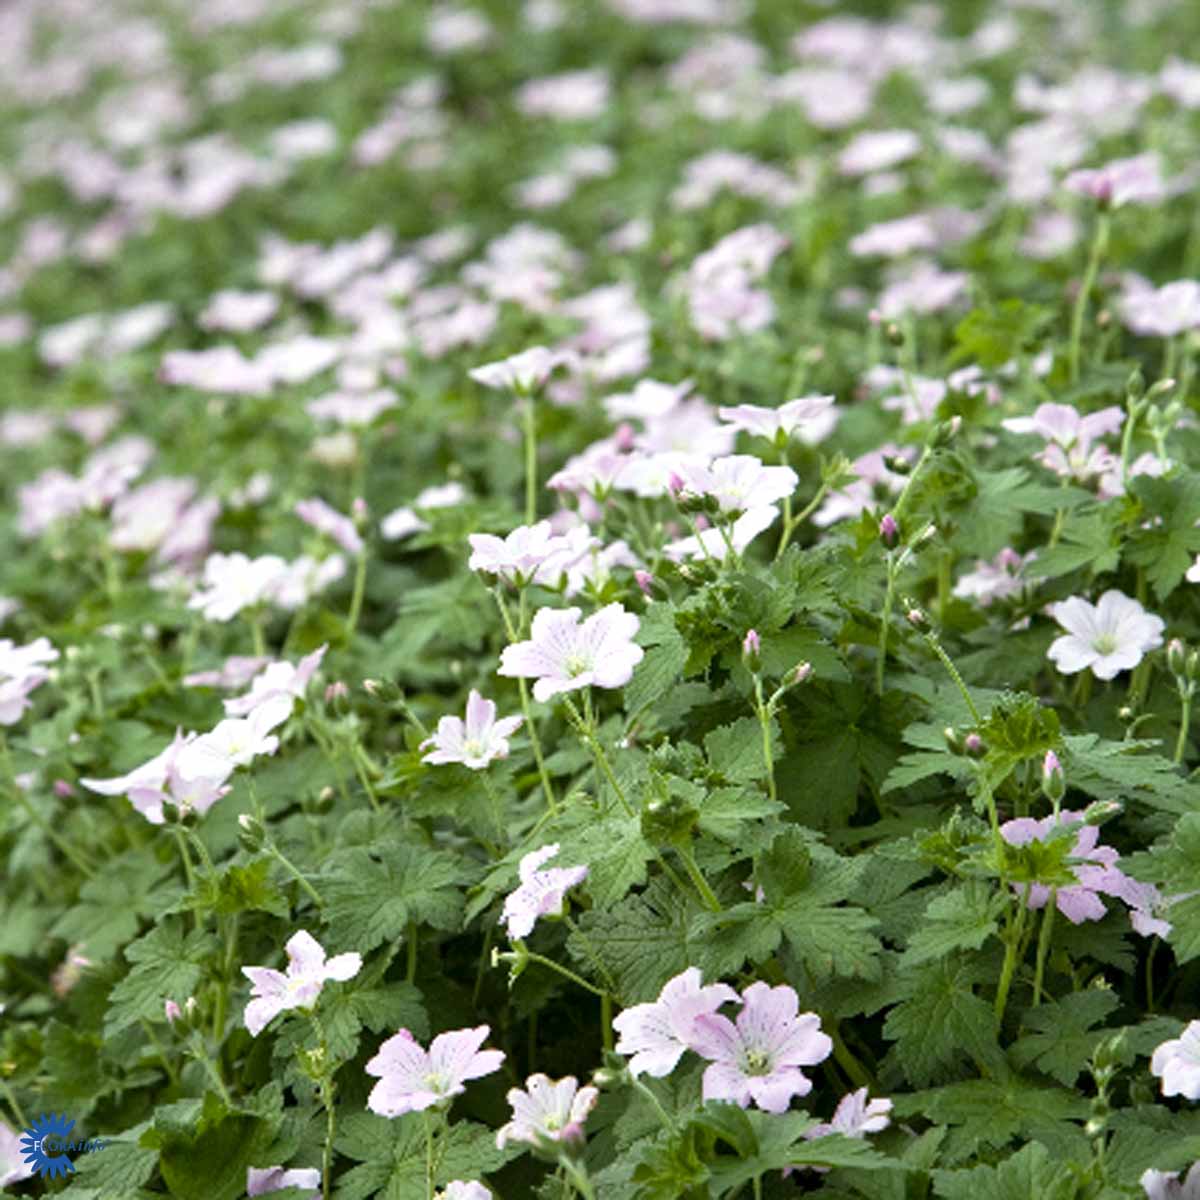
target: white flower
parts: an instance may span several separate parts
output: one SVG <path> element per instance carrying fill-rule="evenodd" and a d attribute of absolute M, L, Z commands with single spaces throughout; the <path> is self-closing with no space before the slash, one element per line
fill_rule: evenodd
<path fill-rule="evenodd" d="M 1177 1171 L 1171 1173 L 1149 1169 L 1142 1174 L 1139 1181 L 1144 1190 L 1147 1200 L 1200 1200 L 1200 1162 L 1196 1162 L 1190 1169 L 1186 1177 L 1181 1180 Z"/>
<path fill-rule="evenodd" d="M 1052 612 L 1055 619 L 1068 633 L 1052 642 L 1047 655 L 1062 674 L 1073 674 L 1090 667 L 1097 678 L 1111 681 L 1119 672 L 1137 667 L 1145 654 L 1161 645 L 1165 623 L 1161 618 L 1147 613 L 1139 603 L 1117 590 L 1108 590 L 1094 606 L 1081 597 L 1072 597 L 1053 606 Z"/>
<path fill-rule="evenodd" d="M 1153 1052 L 1150 1069 L 1152 1074 L 1160 1078 L 1163 1097 L 1179 1095 L 1193 1100 L 1200 1099 L 1200 1020 L 1194 1020 L 1188 1024 L 1179 1038 L 1162 1043 Z"/>
<path fill-rule="evenodd" d="M 835 399 L 833 395 L 813 395 L 794 399 L 774 409 L 747 404 L 718 408 L 718 416 L 738 429 L 773 441 L 786 443 L 793 436 L 810 445 L 816 444 L 829 434 L 837 423 L 840 414 L 834 409 Z"/>
<path fill-rule="evenodd" d="M 470 370 L 469 375 L 475 381 L 488 388 L 526 393 L 542 385 L 557 366 L 571 361 L 570 355 L 541 346 L 536 346 L 501 361 L 493 362 Z"/>
<path fill-rule="evenodd" d="M 583 1123 L 600 1095 L 597 1088 L 589 1087 L 579 1088 L 577 1080 L 572 1075 L 554 1082 L 541 1073 L 528 1077 L 525 1090 L 513 1088 L 506 1095 L 513 1111 L 513 1119 L 497 1132 L 496 1145 L 502 1149 L 510 1140 L 536 1145 L 547 1142 L 568 1143 L 583 1141 Z"/>
<path fill-rule="evenodd" d="M 443 716 L 439 721 L 436 732 L 420 744 L 421 749 L 434 747 L 421 761 L 433 764 L 460 763 L 474 770 L 483 768 L 494 759 L 507 757 L 509 750 L 508 739 L 522 723 L 523 719 L 520 715 L 496 720 L 497 705 L 472 688 L 468 697 L 465 720 L 455 716 Z"/>

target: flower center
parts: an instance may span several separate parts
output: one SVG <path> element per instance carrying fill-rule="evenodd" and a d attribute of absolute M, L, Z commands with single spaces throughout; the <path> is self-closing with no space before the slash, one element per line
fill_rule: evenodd
<path fill-rule="evenodd" d="M 552 1113 L 545 1116 L 542 1123 L 544 1128 L 548 1131 L 555 1132 L 562 1128 L 564 1122 L 562 1118 L 557 1114 Z"/>
<path fill-rule="evenodd" d="M 751 1049 L 746 1052 L 744 1058 L 744 1067 L 746 1075 L 761 1076 L 769 1073 L 770 1067 L 770 1057 L 767 1052 L 757 1049 Z"/>
<path fill-rule="evenodd" d="M 1100 654 L 1105 655 L 1109 655 L 1116 651 L 1118 644 L 1116 636 L 1113 633 L 1108 632 L 1098 635 L 1093 642 L 1093 649 Z"/>
<path fill-rule="evenodd" d="M 564 666 L 566 673 L 569 678 L 575 678 L 584 673 L 590 669 L 590 665 L 582 655 L 576 653 L 568 656 L 565 661 Z"/>
<path fill-rule="evenodd" d="M 464 741 L 464 752 L 466 756 L 473 757 L 480 757 L 483 753 L 483 744 L 480 739 L 471 738 Z"/>
<path fill-rule="evenodd" d="M 423 1082 L 431 1092 L 439 1094 L 445 1090 L 446 1083 L 442 1075 L 436 1072 L 430 1072 L 424 1076 Z"/>

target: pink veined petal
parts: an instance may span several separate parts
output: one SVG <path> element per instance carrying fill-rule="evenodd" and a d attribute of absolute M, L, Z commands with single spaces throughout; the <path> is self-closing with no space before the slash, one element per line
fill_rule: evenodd
<path fill-rule="evenodd" d="M 1073 596 L 1052 606 L 1051 611 L 1055 620 L 1070 633 L 1090 643 L 1099 635 L 1102 630 L 1095 608 L 1081 597 Z"/>
<path fill-rule="evenodd" d="M 367 1108 L 381 1116 L 393 1117 L 429 1106 L 438 1099 L 430 1092 L 414 1092 L 407 1085 L 397 1077 L 387 1076 L 374 1085 L 367 1101 Z"/>
<path fill-rule="evenodd" d="M 244 1022 L 245 1026 L 252 1036 L 257 1036 L 275 1016 L 284 1010 L 285 1006 L 281 997 L 275 996 L 253 998 L 247 1005 L 244 1012 Z"/>
<path fill-rule="evenodd" d="M 302 975 L 319 975 L 324 967 L 326 955 L 324 949 L 307 931 L 301 930 L 292 936 L 285 945 L 289 960 L 289 974 Z"/>
<path fill-rule="evenodd" d="M 1060 889 L 1057 895 L 1057 907 L 1059 912 L 1074 924 L 1080 924 L 1088 920 L 1101 920 L 1106 913 L 1106 909 L 1096 894 L 1085 887 L 1074 886 Z"/>
<path fill-rule="evenodd" d="M 705 1070 L 702 1080 L 702 1096 L 704 1100 L 724 1100 L 734 1102 L 743 1108 L 748 1106 L 751 1096 L 745 1076 L 734 1064 L 724 1061 L 718 1061 L 710 1064 Z"/>
<path fill-rule="evenodd" d="M 477 690 L 471 689 L 466 706 L 465 730 L 467 739 L 480 739 L 494 723 L 497 709 L 494 702 L 484 698 Z"/>
<path fill-rule="evenodd" d="M 741 1045 L 741 1038 L 736 1027 L 728 1018 L 716 1013 L 698 1015 L 692 1024 L 689 1048 L 703 1057 L 713 1060 L 732 1060 L 736 1055 Z"/>
<path fill-rule="evenodd" d="M 751 1077 L 748 1081 L 749 1091 L 759 1107 L 766 1111 L 777 1114 L 785 1111 L 789 1106 L 792 1096 L 805 1096 L 812 1090 L 813 1084 L 798 1068 L 787 1067 L 774 1071 L 770 1075 L 761 1077 Z"/>
<path fill-rule="evenodd" d="M 523 716 L 518 715 L 499 719 L 492 727 L 492 737 L 497 740 L 508 740 L 523 723 Z"/>
<path fill-rule="evenodd" d="M 410 1072 L 424 1074 L 428 1072 L 428 1057 L 425 1051 L 416 1041 L 407 1029 L 400 1029 L 397 1033 L 383 1042 L 376 1054 L 365 1065 L 364 1070 L 370 1075 L 381 1075 L 388 1073 Z"/>
<path fill-rule="evenodd" d="M 252 966 L 243 966 L 242 971 L 243 975 L 251 981 L 256 994 L 267 996 L 285 993 L 287 988 L 287 978 L 283 973 L 271 968 Z"/>
<path fill-rule="evenodd" d="M 480 1053 L 479 1048 L 490 1032 L 488 1024 L 477 1027 L 444 1033 L 437 1036 L 431 1045 L 429 1053 L 430 1062 L 434 1071 L 459 1082 L 492 1072 L 498 1068 L 504 1056 L 501 1052 L 495 1051 Z"/>
<path fill-rule="evenodd" d="M 522 882 L 528 882 L 541 867 L 545 863 L 556 856 L 560 849 L 560 843 L 550 843 L 530 852 L 522 857 L 519 866 L 519 877 Z"/>

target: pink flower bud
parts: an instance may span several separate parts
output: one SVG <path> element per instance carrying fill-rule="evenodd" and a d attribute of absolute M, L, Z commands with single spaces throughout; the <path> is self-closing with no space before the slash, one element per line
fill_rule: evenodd
<path fill-rule="evenodd" d="M 643 569 L 639 569 L 634 571 L 634 577 L 638 586 L 645 596 L 652 597 L 652 591 L 654 580 L 653 574 Z"/>
<path fill-rule="evenodd" d="M 889 549 L 893 548 L 898 544 L 900 533 L 898 524 L 892 513 L 886 513 L 880 521 L 879 530 L 880 537 L 884 545 Z"/>
<path fill-rule="evenodd" d="M 55 795 L 61 798 L 66 798 L 76 795 L 76 790 L 69 781 L 60 778 L 55 780 L 53 784 L 53 788 Z"/>
<path fill-rule="evenodd" d="M 330 683 L 325 689 L 324 696 L 326 703 L 331 703 L 337 700 L 346 698 L 350 691 L 344 682 L 339 680 Z"/>
<path fill-rule="evenodd" d="M 164 1010 L 165 1017 L 168 1023 L 172 1024 L 182 1016 L 182 1011 L 177 1003 L 173 1000 L 169 999 L 165 1001 Z"/>
<path fill-rule="evenodd" d="M 1065 793 L 1065 780 L 1060 761 L 1054 750 L 1047 750 L 1043 761 L 1042 776 L 1042 789 L 1045 796 L 1056 806 L 1060 803 Z"/>
<path fill-rule="evenodd" d="M 814 669 L 810 661 L 805 660 L 799 663 L 793 668 L 789 682 L 793 685 L 799 685 L 805 683 L 812 677 Z"/>
<path fill-rule="evenodd" d="M 614 440 L 617 450 L 622 453 L 626 453 L 634 449 L 635 432 L 632 426 L 627 422 L 623 422 L 616 430 L 614 434 Z"/>
<path fill-rule="evenodd" d="M 757 673 L 761 667 L 761 642 L 760 637 L 756 630 L 750 628 L 745 635 L 742 645 L 742 657 L 747 666 L 752 672 Z"/>

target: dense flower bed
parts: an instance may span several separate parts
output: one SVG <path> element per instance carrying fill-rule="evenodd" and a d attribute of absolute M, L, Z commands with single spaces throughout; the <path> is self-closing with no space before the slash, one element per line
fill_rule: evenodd
<path fill-rule="evenodd" d="M 653 1200 L 820 1195 L 873 1200 L 1181 1200 L 1200 1196 L 1200 746 L 1190 722 L 1200 667 L 1200 482 L 1195 363 L 1200 324 L 1200 8 L 1155 0 L 891 4 L 748 0 L 11 0 L 0 8 L 0 460 L 6 505 L 0 527 L 0 1190 L 87 1200 L 312 1200 Z"/>

